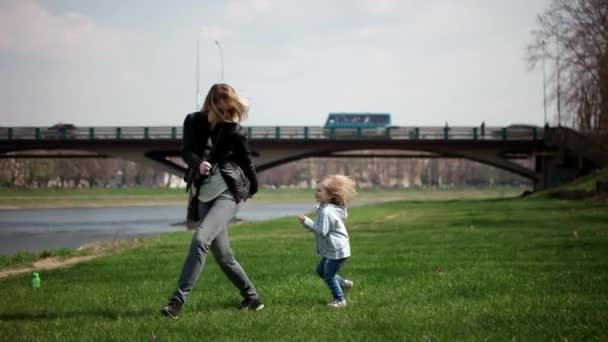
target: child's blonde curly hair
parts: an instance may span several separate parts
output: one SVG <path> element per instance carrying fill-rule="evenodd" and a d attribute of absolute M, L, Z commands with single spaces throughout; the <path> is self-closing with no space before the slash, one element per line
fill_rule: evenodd
<path fill-rule="evenodd" d="M 342 175 L 331 175 L 324 178 L 317 183 L 324 188 L 330 197 L 329 202 L 333 204 L 345 207 L 351 198 L 356 194 L 355 185 L 356 184 L 350 177 Z"/>

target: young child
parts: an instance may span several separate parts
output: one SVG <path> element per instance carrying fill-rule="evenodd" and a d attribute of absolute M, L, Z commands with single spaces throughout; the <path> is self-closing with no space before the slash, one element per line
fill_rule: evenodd
<path fill-rule="evenodd" d="M 316 188 L 315 197 L 319 204 L 315 221 L 301 214 L 298 217 L 299 222 L 307 229 L 315 234 L 316 242 L 316 254 L 322 258 L 316 269 L 319 276 L 325 281 L 333 296 L 333 301 L 327 305 L 334 308 L 344 308 L 347 304 L 343 293 L 353 288 L 353 281 L 344 279 L 337 274 L 340 268 L 350 257 L 350 250 L 349 237 L 344 223 L 347 217 L 346 205 L 348 201 L 355 193 L 354 187 L 355 183 L 348 177 L 341 175 L 331 175 L 318 182 Z"/>

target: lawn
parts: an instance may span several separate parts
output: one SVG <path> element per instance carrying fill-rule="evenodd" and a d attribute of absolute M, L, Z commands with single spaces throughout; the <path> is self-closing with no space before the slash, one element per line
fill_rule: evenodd
<path fill-rule="evenodd" d="M 141 206 L 185 205 L 186 195 L 183 189 L 145 188 L 107 188 L 57 189 L 28 189 L 0 188 L 0 209 L 86 207 Z M 430 200 L 447 199 L 512 197 L 519 195 L 525 190 L 517 187 L 465 187 L 467 188 L 440 189 L 360 189 L 355 204 L 383 201 L 418 199 Z M 252 200 L 258 203 L 297 203 L 308 202 L 312 200 L 312 189 L 261 189 Z"/>
<path fill-rule="evenodd" d="M 527 198 L 521 199 L 424 201 L 402 201 L 352 208 L 348 222 L 353 255 L 341 273 L 356 283 L 348 298 L 349 307 L 339 311 L 331 310 L 324 305 L 330 298 L 329 292 L 315 274 L 312 236 L 291 218 L 241 224 L 230 228 L 232 248 L 262 294 L 266 308 L 258 313 L 237 311 L 238 294 L 211 258 L 181 316 L 176 321 L 160 318 L 159 310 L 173 289 L 191 236 L 189 232 L 169 233 L 144 245 L 64 269 L 42 272 L 42 289 L 31 290 L 28 275 L 0 280 L 0 340 L 46 340 L 65 341 L 116 340 L 203 341 L 288 340 L 317 341 L 452 340 L 608 340 L 608 205 L 600 203 Z"/>

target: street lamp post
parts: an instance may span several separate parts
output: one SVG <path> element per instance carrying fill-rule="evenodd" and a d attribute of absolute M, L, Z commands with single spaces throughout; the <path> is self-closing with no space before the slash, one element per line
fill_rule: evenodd
<path fill-rule="evenodd" d="M 218 40 L 215 40 L 215 44 L 216 44 L 219 50 L 220 59 L 221 73 L 221 80 L 223 83 L 224 79 L 224 63 L 222 46 Z"/>
<path fill-rule="evenodd" d="M 201 109 L 201 102 L 200 79 L 200 32 L 197 36 L 196 55 L 196 102 L 195 100 L 196 106 L 196 111 Z M 218 46 L 220 59 L 221 69 L 221 82 L 225 81 L 224 80 L 224 63 L 222 46 L 218 40 L 214 40 L 215 44 Z"/>
<path fill-rule="evenodd" d="M 556 59 L 557 87 L 557 102 L 558 122 L 558 126 L 561 127 L 561 84 L 560 55 L 560 45 L 559 36 L 557 36 L 556 39 Z"/>
<path fill-rule="evenodd" d="M 196 98 L 195 102 L 196 106 L 195 110 L 199 110 L 201 109 L 201 105 L 200 101 L 201 97 L 200 90 L 200 32 L 197 36 L 196 55 Z"/>
<path fill-rule="evenodd" d="M 546 70 L 545 66 L 546 52 L 546 41 L 544 40 L 541 42 L 542 46 L 543 54 L 542 59 L 543 79 L 543 99 L 544 119 L 544 125 L 548 124 L 547 123 L 547 108 L 546 87 Z"/>

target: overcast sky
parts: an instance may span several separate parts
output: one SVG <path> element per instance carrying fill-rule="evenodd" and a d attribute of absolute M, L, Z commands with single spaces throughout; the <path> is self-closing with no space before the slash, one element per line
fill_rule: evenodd
<path fill-rule="evenodd" d="M 543 124 L 542 70 L 529 71 L 523 55 L 537 16 L 548 4 L 548 0 L 228 0 L 164 0 L 0 0 L 0 126 L 43 126 L 66 121 L 80 126 L 181 125 L 184 115 L 195 109 L 196 51 L 197 36 L 201 39 L 200 80 L 203 93 L 215 82 L 220 81 L 220 58 L 214 39 L 220 40 L 224 51 L 225 79 L 250 101 L 251 109 L 246 125 L 323 125 L 328 112 L 343 111 L 390 112 L 396 125 L 478 125 L 484 120 L 488 126 L 522 123 Z"/>

